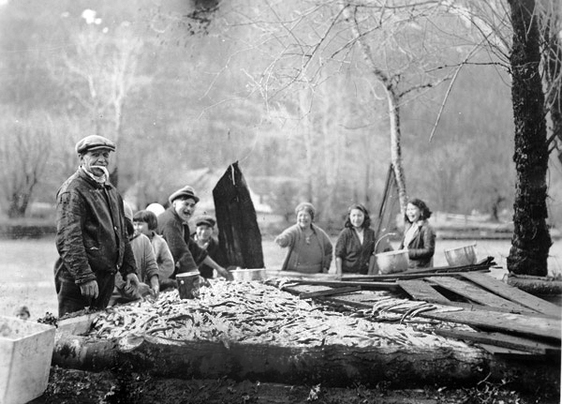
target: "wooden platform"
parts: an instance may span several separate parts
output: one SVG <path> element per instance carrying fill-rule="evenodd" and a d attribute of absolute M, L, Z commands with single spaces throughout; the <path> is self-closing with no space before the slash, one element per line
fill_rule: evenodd
<path fill-rule="evenodd" d="M 413 301 L 426 302 L 431 305 L 416 315 L 423 318 L 467 325 L 474 328 L 474 332 L 453 332 L 443 333 L 450 337 L 480 343 L 485 347 L 494 346 L 507 348 L 516 353 L 534 355 L 545 355 L 554 360 L 559 359 L 561 351 L 562 311 L 561 307 L 520 290 L 481 272 L 467 272 L 463 273 L 443 274 L 427 273 L 416 279 L 408 279 L 402 274 L 396 274 L 396 279 L 387 276 L 388 287 L 377 288 L 395 294 L 398 286 L 403 295 Z M 340 287 L 334 282 L 327 282 L 302 281 L 286 289 L 304 298 L 316 298 L 330 303 L 365 309 L 372 308 L 377 300 L 363 284 L 368 282 L 342 281 Z M 399 307 L 387 309 L 402 315 L 409 309 Z"/>

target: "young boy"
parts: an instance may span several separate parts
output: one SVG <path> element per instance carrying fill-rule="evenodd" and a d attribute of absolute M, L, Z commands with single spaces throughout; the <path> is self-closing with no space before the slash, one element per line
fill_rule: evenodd
<path fill-rule="evenodd" d="M 193 236 L 194 241 L 203 249 L 207 251 L 210 257 L 215 261 L 221 265 L 224 265 L 225 260 L 219 248 L 219 244 L 217 239 L 213 237 L 214 227 L 216 222 L 210 215 L 202 215 L 197 218 L 195 222 L 196 226 L 196 230 Z M 213 268 L 202 263 L 199 267 L 200 275 L 204 278 L 209 279 L 214 277 Z"/>

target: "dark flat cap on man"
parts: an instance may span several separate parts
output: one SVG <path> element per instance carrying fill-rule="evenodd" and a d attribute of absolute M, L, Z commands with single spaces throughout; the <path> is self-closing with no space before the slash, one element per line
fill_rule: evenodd
<path fill-rule="evenodd" d="M 90 151 L 104 149 L 111 151 L 115 151 L 115 143 L 112 141 L 102 136 L 96 135 L 90 135 L 80 140 L 76 145 L 75 149 L 78 154 L 82 154 Z"/>
<path fill-rule="evenodd" d="M 216 222 L 214 218 L 208 215 L 202 215 L 198 217 L 197 218 L 195 221 L 196 226 L 205 225 L 212 228 L 213 227 L 215 226 Z"/>
<path fill-rule="evenodd" d="M 190 186 L 186 186 L 171 194 L 169 198 L 169 202 L 172 203 L 176 199 L 180 199 L 178 198 L 185 199 L 192 199 L 197 203 L 198 203 L 200 199 L 195 195 L 194 189 Z"/>

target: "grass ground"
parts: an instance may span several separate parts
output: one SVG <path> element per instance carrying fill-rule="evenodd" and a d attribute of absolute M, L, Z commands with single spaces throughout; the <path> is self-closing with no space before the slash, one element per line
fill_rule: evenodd
<path fill-rule="evenodd" d="M 0 273 L 1 277 L 0 286 L 0 315 L 12 315 L 16 309 L 22 305 L 28 305 L 33 320 L 44 316 L 46 312 L 57 314 L 57 305 L 53 277 L 53 266 L 57 256 L 53 238 L 43 238 L 41 239 L 32 239 L 12 240 L 0 239 Z M 500 279 L 505 272 L 505 258 L 509 252 L 510 240 L 438 240 L 436 253 L 434 259 L 434 266 L 447 265 L 443 250 L 476 242 L 479 260 L 488 256 L 494 256 L 496 263 L 502 268 L 492 268 L 492 275 Z M 265 236 L 263 242 L 264 263 L 267 268 L 276 269 L 280 268 L 286 251 L 275 244 L 272 236 Z M 549 262 L 549 271 L 551 275 L 562 273 L 562 239 L 558 239 L 551 248 Z"/>

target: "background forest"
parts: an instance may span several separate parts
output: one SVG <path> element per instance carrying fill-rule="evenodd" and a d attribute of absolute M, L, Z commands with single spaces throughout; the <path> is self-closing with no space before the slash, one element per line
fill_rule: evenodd
<path fill-rule="evenodd" d="M 300 200 L 307 199 L 316 204 L 324 221 L 340 223 L 347 206 L 356 200 L 376 211 L 382 196 L 390 160 L 389 117 L 384 90 L 371 74 L 358 49 L 352 46 L 351 31 L 339 22 L 337 3 L 296 0 L 227 2 L 172 0 L 99 1 L 89 0 L 44 0 L 40 6 L 33 0 L 0 1 L 0 206 L 4 217 L 15 218 L 29 215 L 30 202 L 53 203 L 57 188 L 78 166 L 73 145 L 83 136 L 98 133 L 118 142 L 113 175 L 121 192 L 134 198 L 138 208 L 155 201 L 164 204 L 171 191 L 192 181 L 192 173 L 206 169 L 220 173 L 237 160 L 251 188 L 278 213 L 286 216 Z M 513 122 L 509 77 L 505 55 L 479 44 L 482 33 L 474 19 L 455 11 L 418 15 L 397 10 L 383 15 L 356 15 L 367 36 L 372 54 L 400 89 L 401 148 L 408 195 L 424 198 L 433 210 L 459 213 L 507 211 L 510 219 L 515 189 Z M 550 219 L 555 226 L 562 220 L 562 165 L 553 155 L 548 176 Z M 498 32 L 505 29 L 505 23 L 497 23 Z"/>

